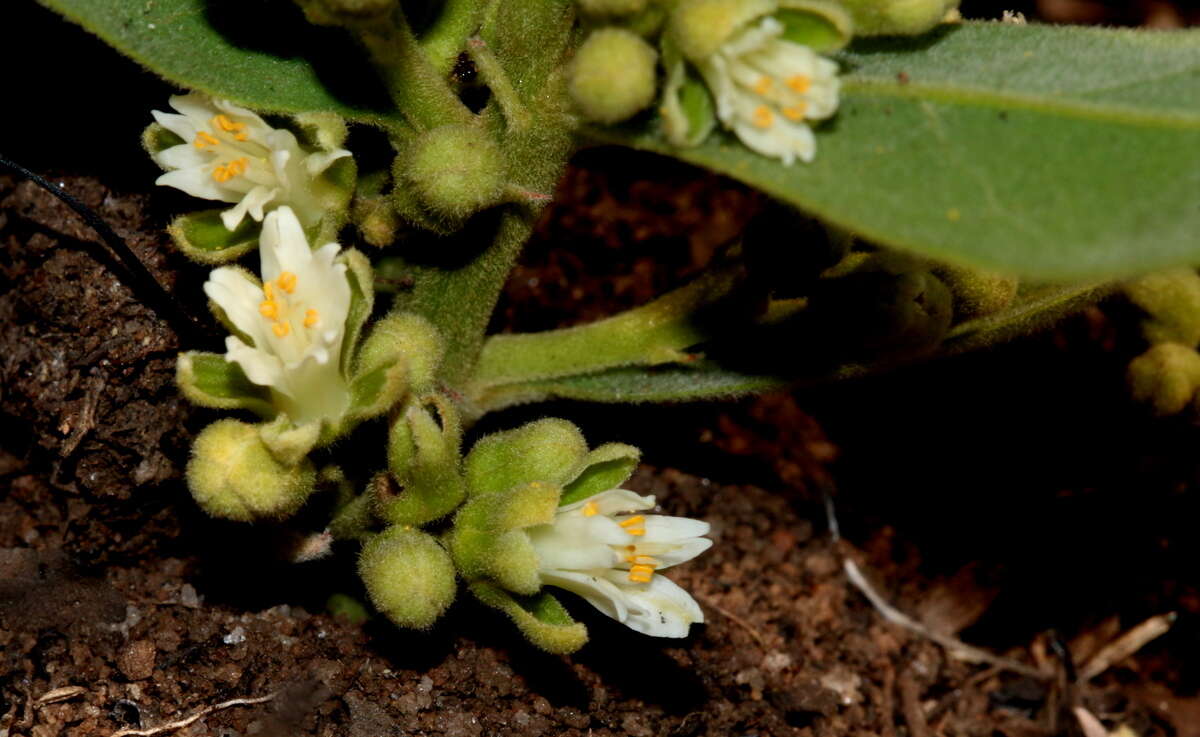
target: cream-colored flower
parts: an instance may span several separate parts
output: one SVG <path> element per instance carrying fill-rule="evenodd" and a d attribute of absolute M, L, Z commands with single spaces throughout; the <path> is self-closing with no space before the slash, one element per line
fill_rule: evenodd
<path fill-rule="evenodd" d="M 339 159 L 351 155 L 346 149 L 312 152 L 304 151 L 291 131 L 273 128 L 253 112 L 228 102 L 194 93 L 170 98 L 170 104 L 178 114 L 153 111 L 154 118 L 162 126 L 183 139 L 184 143 L 153 153 L 153 159 L 167 172 L 156 180 L 156 184 L 174 187 L 197 197 L 237 204 L 220 216 L 228 230 L 236 229 L 247 214 L 258 222 L 263 220 L 265 210 L 287 205 L 291 207 L 303 226 L 310 227 L 321 219 L 325 211 L 312 189 L 313 180 Z"/>
<path fill-rule="evenodd" d="M 827 119 L 836 112 L 840 86 L 835 63 L 818 55 L 809 47 L 782 39 L 783 25 L 775 18 L 765 17 L 735 33 L 712 54 L 696 63 L 715 99 L 717 116 L 726 127 L 732 129 L 746 146 L 763 155 L 777 158 L 790 165 L 794 160 L 813 161 L 816 149 L 815 137 L 806 121 Z"/>
<path fill-rule="evenodd" d="M 262 285 L 255 283 L 243 270 L 229 266 L 215 269 L 204 286 L 205 293 L 221 308 L 239 332 L 249 339 L 249 343 L 237 336 L 226 337 L 226 360 L 238 364 L 251 382 L 270 388 L 275 404 L 297 425 L 340 417 L 349 405 L 348 385 L 340 370 L 342 344 L 351 295 L 345 264 L 336 261 L 339 245 L 333 242 L 311 251 L 300 222 L 290 207 L 284 205 L 266 215 L 260 240 Z"/>
<path fill-rule="evenodd" d="M 703 613 L 689 594 L 657 571 L 690 560 L 709 548 L 713 541 L 702 537 L 710 529 L 707 523 L 687 518 L 639 514 L 655 506 L 655 498 L 620 489 L 613 489 L 559 508 L 553 523 L 525 529 L 539 558 L 539 576 L 544 584 L 556 586 L 577 593 L 602 612 L 637 631 L 657 637 L 686 637 L 690 624 L 704 622 Z"/>

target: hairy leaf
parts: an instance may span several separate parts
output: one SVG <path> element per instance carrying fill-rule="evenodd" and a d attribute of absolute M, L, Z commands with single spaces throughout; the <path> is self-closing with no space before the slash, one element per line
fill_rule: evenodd
<path fill-rule="evenodd" d="M 362 54 L 341 30 L 313 26 L 305 22 L 298 8 L 292 2 L 248 3 L 237 0 L 155 0 L 149 3 L 124 0 L 38 0 L 172 83 L 236 101 L 258 110 L 277 112 L 334 112 L 359 121 L 378 122 L 386 118 L 387 96 Z"/>
<path fill-rule="evenodd" d="M 722 132 L 696 148 L 676 149 L 667 144 L 654 122 L 648 128 L 590 131 L 596 141 L 618 143 L 670 155 L 730 175 L 880 243 L 951 262 L 1048 279 L 1090 279 L 1200 262 L 1200 31 L 1157 32 L 983 23 L 945 26 L 922 37 L 859 41 L 837 57 L 845 72 L 840 113 L 819 129 L 816 161 L 787 167 L 748 150 Z"/>

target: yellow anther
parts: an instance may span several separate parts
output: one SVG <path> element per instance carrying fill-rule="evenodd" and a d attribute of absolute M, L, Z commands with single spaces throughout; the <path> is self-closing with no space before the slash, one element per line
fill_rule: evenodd
<path fill-rule="evenodd" d="M 286 293 L 290 294 L 294 292 L 297 284 L 297 277 L 293 272 L 287 271 L 281 272 L 276 280 L 276 284 Z"/>
<path fill-rule="evenodd" d="M 205 131 L 198 131 L 194 143 L 195 147 L 202 149 L 208 146 L 215 146 L 219 144 L 219 140 L 209 133 Z"/>
<path fill-rule="evenodd" d="M 790 120 L 798 122 L 804 118 L 806 111 L 806 105 L 802 102 L 783 109 L 783 114 Z"/>
<path fill-rule="evenodd" d="M 260 303 L 259 311 L 262 316 L 270 320 L 274 320 L 278 318 L 278 304 L 272 300 L 267 300 Z"/>
<path fill-rule="evenodd" d="M 272 324 L 272 329 L 275 335 L 280 338 L 286 337 L 290 332 L 290 324 L 287 322 L 276 322 Z"/>
<path fill-rule="evenodd" d="M 248 165 L 248 159 L 242 156 L 241 158 L 233 160 L 224 165 L 220 165 L 214 168 L 212 175 L 213 179 L 219 182 L 225 182 L 245 172 Z"/>
<path fill-rule="evenodd" d="M 765 95 L 772 89 L 773 80 L 768 76 L 763 75 L 756 83 L 753 88 L 754 92 L 760 95 Z"/>
<path fill-rule="evenodd" d="M 311 328 L 319 322 L 319 312 L 315 309 L 307 309 L 303 325 L 306 327 Z"/>
<path fill-rule="evenodd" d="M 644 524 L 645 518 L 641 515 L 636 515 L 625 519 L 618 524 L 625 529 L 626 534 L 637 536 L 645 535 L 645 531 L 644 527 L 637 527 L 635 525 Z"/>
<path fill-rule="evenodd" d="M 226 114 L 219 114 L 213 118 L 214 125 L 224 131 L 229 132 L 238 132 L 243 131 L 246 127 L 245 123 L 232 121 Z M 243 137 L 237 140 L 245 140 Z"/>
<path fill-rule="evenodd" d="M 774 115 L 767 105 L 760 105 L 754 111 L 752 119 L 753 124 L 760 128 L 770 128 L 774 121 Z"/>
<path fill-rule="evenodd" d="M 262 288 L 264 295 L 268 301 L 273 301 L 275 298 L 274 294 L 274 290 L 272 282 L 268 281 L 263 284 Z"/>
<path fill-rule="evenodd" d="M 590 517 L 595 515 L 599 512 L 598 505 L 593 501 L 588 501 L 582 509 L 582 512 L 585 517 Z"/>
<path fill-rule="evenodd" d="M 802 75 L 794 75 L 786 81 L 788 88 L 798 93 L 803 94 L 807 92 L 811 86 L 811 80 L 808 76 Z"/>
<path fill-rule="evenodd" d="M 234 176 L 225 165 L 219 165 L 212 171 L 212 178 L 218 182 L 226 182 Z"/>
<path fill-rule="evenodd" d="M 640 583 L 650 583 L 654 574 L 654 567 L 646 565 L 635 565 L 630 568 L 629 576 L 629 580 Z"/>

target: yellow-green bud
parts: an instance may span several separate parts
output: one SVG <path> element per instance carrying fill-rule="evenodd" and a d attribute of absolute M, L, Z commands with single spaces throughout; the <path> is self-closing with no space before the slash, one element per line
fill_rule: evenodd
<path fill-rule="evenodd" d="M 399 626 L 420 629 L 429 628 L 452 603 L 456 592 L 455 568 L 446 550 L 431 536 L 420 531 L 399 526 L 393 526 L 373 538 L 364 546 L 358 562 L 359 572 L 374 606 Z"/>
<path fill-rule="evenodd" d="M 1143 322 L 1142 329 L 1146 339 L 1152 343 L 1173 342 L 1195 347 L 1200 341 L 1200 277 L 1194 269 L 1184 267 L 1146 275 L 1126 284 L 1124 288 L 1131 301 L 1147 313 L 1152 318 Z"/>
<path fill-rule="evenodd" d="M 748 23 L 759 17 L 774 12 L 777 4 L 772 0 L 680 0 L 668 22 L 668 30 L 684 55 L 696 62 L 711 55 L 735 33 Z"/>
<path fill-rule="evenodd" d="M 843 4 L 853 17 L 856 35 L 916 35 L 926 32 L 941 23 L 949 11 L 957 7 L 960 0 L 841 0 Z"/>
<path fill-rule="evenodd" d="M 356 373 L 365 373 L 398 359 L 405 361 L 407 366 L 407 376 L 411 390 L 415 393 L 425 392 L 432 386 L 445 349 L 444 342 L 437 330 L 428 320 L 414 313 L 394 313 L 378 321 L 363 342 L 357 357 Z"/>
<path fill-rule="evenodd" d="M 934 272 L 946 285 L 954 295 L 955 313 L 961 320 L 994 313 L 1009 305 L 1016 295 L 1019 283 L 1016 277 L 970 268 L 944 265 L 940 265 L 934 268 Z"/>
<path fill-rule="evenodd" d="M 1150 406 L 1156 415 L 1170 415 L 1179 413 L 1192 403 L 1200 386 L 1200 354 L 1190 347 L 1176 343 L 1159 343 L 1133 360 L 1128 367 L 1127 377 L 1134 400 Z"/>
<path fill-rule="evenodd" d="M 249 521 L 260 518 L 284 518 L 296 512 L 313 490 L 316 474 L 312 463 L 306 457 L 290 467 L 278 462 L 263 442 L 256 426 L 231 419 L 223 419 L 213 423 L 203 430 L 194 443 L 186 472 L 189 487 L 197 503 L 212 516 L 240 521 Z"/>
<path fill-rule="evenodd" d="M 579 111 L 589 120 L 609 124 L 626 120 L 649 105 L 655 96 L 656 84 L 656 52 L 647 42 L 633 32 L 618 28 L 602 28 L 593 32 L 579 48 L 571 65 L 568 86 L 571 97 Z"/>
<path fill-rule="evenodd" d="M 478 440 L 464 461 L 464 470 L 470 494 L 478 494 L 507 491 L 519 485 L 534 482 L 548 482 L 552 484 L 565 484 L 577 476 L 587 456 L 588 448 L 582 433 L 570 422 L 556 418 L 545 418 L 515 429 L 487 436 Z"/>
<path fill-rule="evenodd" d="M 496 143 L 483 128 L 470 125 L 448 124 L 427 131 L 414 141 L 404 156 L 397 157 L 393 168 L 394 180 L 410 184 L 421 203 L 434 215 L 447 220 L 458 220 L 495 204 L 500 200 L 505 182 L 505 167 L 504 156 Z"/>
<path fill-rule="evenodd" d="M 577 0 L 579 6 L 584 13 L 595 16 L 626 16 L 642 12 L 647 7 L 647 0 Z"/>

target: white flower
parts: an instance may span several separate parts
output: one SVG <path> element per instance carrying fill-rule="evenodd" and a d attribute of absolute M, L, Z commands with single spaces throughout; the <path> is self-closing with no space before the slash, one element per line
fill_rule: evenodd
<path fill-rule="evenodd" d="M 738 31 L 715 52 L 697 64 L 715 99 L 717 116 L 725 126 L 732 129 L 746 146 L 764 155 L 779 158 L 789 166 L 796 158 L 809 163 L 815 156 L 815 137 L 805 121 L 826 119 L 836 113 L 839 89 L 836 64 L 820 56 L 808 47 L 782 39 L 783 25 L 774 18 L 766 17 L 756 24 Z"/>
<path fill-rule="evenodd" d="M 644 634 L 663 637 L 686 637 L 690 624 L 704 622 L 703 613 L 690 594 L 656 571 L 691 559 L 708 549 L 713 541 L 702 537 L 710 529 L 707 523 L 687 518 L 637 514 L 655 506 L 655 496 L 641 496 L 625 489 L 613 489 L 559 508 L 554 523 L 526 529 L 539 559 L 539 574 L 543 583 L 572 591 L 612 618 Z"/>
<path fill-rule="evenodd" d="M 263 221 L 265 207 L 291 206 L 305 228 L 321 220 L 324 210 L 312 189 L 312 181 L 336 160 L 351 155 L 345 148 L 309 153 L 301 148 L 296 138 L 290 131 L 272 128 L 253 112 L 228 102 L 193 93 L 170 98 L 170 104 L 179 114 L 152 111 L 154 118 L 162 126 L 183 139 L 183 143 L 152 154 L 155 162 L 168 171 L 156 180 L 156 184 L 174 187 L 197 197 L 238 204 L 221 214 L 228 230 L 235 230 L 247 213 L 256 221 Z"/>
<path fill-rule="evenodd" d="M 345 264 L 334 262 L 340 246 L 331 242 L 312 252 L 298 219 L 290 207 L 282 206 L 266 215 L 260 239 L 262 286 L 254 282 L 244 271 L 231 267 L 215 268 L 203 289 L 251 344 L 236 336 L 226 337 L 226 360 L 238 364 L 251 382 L 270 388 L 276 404 L 297 425 L 341 416 L 349 404 L 348 386 L 340 370 L 341 349 L 351 294 Z"/>

